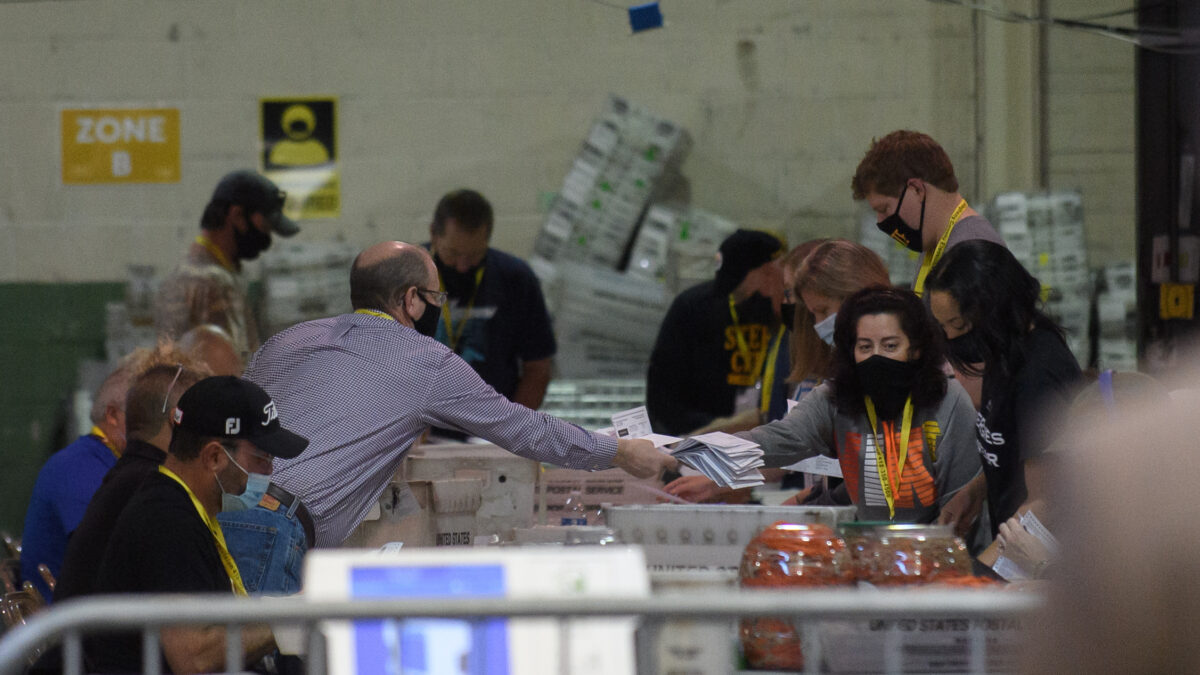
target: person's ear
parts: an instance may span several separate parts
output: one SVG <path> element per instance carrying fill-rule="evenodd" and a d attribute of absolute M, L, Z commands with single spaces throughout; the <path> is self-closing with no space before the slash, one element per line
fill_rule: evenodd
<path fill-rule="evenodd" d="M 123 429 L 124 425 L 122 418 L 123 411 L 118 407 L 114 405 L 106 405 L 104 416 L 107 424 L 111 427 Z"/>
<path fill-rule="evenodd" d="M 924 181 L 917 179 L 910 179 L 909 184 L 908 182 L 909 191 L 915 194 L 919 199 L 924 200 L 927 193 L 927 187 Z"/>
<path fill-rule="evenodd" d="M 246 219 L 246 214 L 244 208 L 240 205 L 234 205 L 230 206 L 227 212 L 225 222 L 232 225 L 234 229 L 240 232 L 244 232 L 249 225 Z"/>
<path fill-rule="evenodd" d="M 217 440 L 211 440 L 202 447 L 199 454 L 199 459 L 206 470 L 216 472 L 223 469 L 228 460 L 223 446 Z"/>

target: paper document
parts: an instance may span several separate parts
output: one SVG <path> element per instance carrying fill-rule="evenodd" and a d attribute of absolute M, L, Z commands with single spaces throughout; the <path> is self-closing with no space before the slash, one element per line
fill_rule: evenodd
<path fill-rule="evenodd" d="M 662 434 L 653 433 L 645 406 L 640 406 L 631 409 L 619 412 L 611 416 L 614 426 L 601 429 L 596 432 L 621 439 L 639 438 L 651 441 L 657 449 L 681 441 L 681 438 Z"/>
<path fill-rule="evenodd" d="M 611 417 L 617 438 L 640 438 L 653 433 L 646 406 L 639 406 L 615 414 Z"/>
<path fill-rule="evenodd" d="M 755 486 L 763 484 L 763 477 L 758 469 L 764 465 L 762 448 L 751 441 L 721 432 L 713 432 L 688 438 L 671 449 L 671 454 L 681 462 L 697 470 L 720 486 L 736 489 Z"/>
<path fill-rule="evenodd" d="M 782 468 L 792 471 L 828 476 L 832 476 L 841 478 L 843 474 L 840 463 L 837 459 L 822 455 L 818 455 Z"/>
<path fill-rule="evenodd" d="M 1027 511 L 1018 517 L 1018 521 L 1027 532 L 1035 537 L 1046 548 L 1051 560 L 1059 555 L 1060 545 L 1058 541 L 1031 511 Z M 993 566 L 995 572 L 1008 581 L 1018 581 L 1030 579 L 1032 575 L 1032 571 L 1024 569 L 1012 560 L 1000 555 Z"/>

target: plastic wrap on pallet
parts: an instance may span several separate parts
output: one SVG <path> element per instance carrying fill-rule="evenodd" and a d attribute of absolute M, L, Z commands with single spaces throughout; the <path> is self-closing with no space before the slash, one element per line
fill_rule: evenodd
<path fill-rule="evenodd" d="M 985 211 L 1014 256 L 1042 285 L 1046 312 L 1066 329 L 1069 347 L 1081 363 L 1086 363 L 1090 355 L 1088 337 L 1091 318 L 1091 300 L 1094 290 L 1092 274 L 1088 267 L 1084 233 L 1082 196 L 1077 189 L 1047 193 L 1030 193 L 1010 192 L 996 195 Z"/>
<path fill-rule="evenodd" d="M 274 246 L 264 261 L 263 276 L 263 310 L 262 321 L 269 334 L 303 321 L 339 314 L 350 311 L 349 282 L 350 267 L 357 252 L 351 245 L 337 242 L 282 242 Z"/>
<path fill-rule="evenodd" d="M 623 98 L 610 96 L 598 119 L 594 122 L 564 179 L 558 196 L 535 243 L 535 253 L 550 261 L 567 260 L 613 268 L 619 267 L 644 211 L 664 176 L 674 175 L 690 148 L 689 136 L 682 128 Z"/>

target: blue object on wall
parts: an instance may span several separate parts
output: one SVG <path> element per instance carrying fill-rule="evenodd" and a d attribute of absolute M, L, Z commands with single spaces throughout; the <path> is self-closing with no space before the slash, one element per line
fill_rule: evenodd
<path fill-rule="evenodd" d="M 630 23 L 633 33 L 637 33 L 646 30 L 663 27 L 663 18 L 657 1 L 629 7 L 628 11 L 629 15 Z"/>

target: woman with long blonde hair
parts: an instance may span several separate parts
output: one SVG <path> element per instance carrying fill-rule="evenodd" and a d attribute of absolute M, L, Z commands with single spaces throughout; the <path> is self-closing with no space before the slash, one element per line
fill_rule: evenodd
<path fill-rule="evenodd" d="M 887 269 L 878 255 L 862 245 L 843 239 L 830 239 L 818 244 L 797 266 L 791 291 L 796 301 L 789 348 L 791 367 L 788 381 L 799 384 L 794 398 L 798 399 L 831 374 L 833 327 L 838 309 L 846 298 L 865 287 L 890 285 Z"/>

